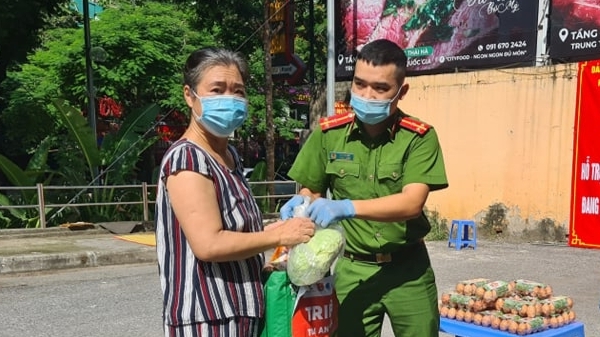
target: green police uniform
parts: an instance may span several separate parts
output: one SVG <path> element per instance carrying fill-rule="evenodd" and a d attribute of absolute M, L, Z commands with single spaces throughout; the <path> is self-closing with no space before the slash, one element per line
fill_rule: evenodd
<path fill-rule="evenodd" d="M 340 303 L 338 337 L 379 336 L 383 315 L 387 312 L 396 336 L 411 337 L 438 336 L 439 318 L 435 280 L 423 239 L 431 227 L 423 214 L 420 218 L 401 222 L 383 222 L 364 220 L 353 218 L 340 221 L 346 236 L 346 247 L 344 255 L 336 265 L 336 290 Z M 355 120 L 353 112 L 321 119 L 321 129 L 312 133 L 298 155 L 288 175 L 303 186 L 324 195 L 329 188 L 333 200 L 347 199 L 354 200 L 372 199 L 402 192 L 403 186 L 412 183 L 423 183 L 428 185 L 431 191 L 448 187 L 441 149 L 434 128 L 399 111 L 397 118 L 383 134 L 375 138 L 370 137 L 361 129 L 361 121 Z"/>

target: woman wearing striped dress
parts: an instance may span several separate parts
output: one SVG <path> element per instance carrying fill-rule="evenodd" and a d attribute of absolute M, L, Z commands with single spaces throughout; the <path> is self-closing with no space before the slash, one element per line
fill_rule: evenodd
<path fill-rule="evenodd" d="M 270 225 L 263 230 L 261 213 L 243 175 L 243 166 L 234 148 L 228 144 L 228 138 L 244 121 L 247 116 L 248 103 L 246 99 L 245 83 L 249 76 L 247 63 L 239 54 L 220 48 L 204 48 L 193 52 L 188 58 L 184 67 L 184 98 L 191 111 L 191 121 L 185 133 L 167 151 L 161 163 L 155 216 L 159 273 L 163 295 L 163 312 L 165 336 L 216 336 L 249 337 L 258 335 L 258 323 L 264 312 L 264 304 L 261 274 L 264 264 L 264 252 L 279 245 L 289 246 L 308 241 L 314 233 L 314 224 L 307 219 L 296 218 Z"/>

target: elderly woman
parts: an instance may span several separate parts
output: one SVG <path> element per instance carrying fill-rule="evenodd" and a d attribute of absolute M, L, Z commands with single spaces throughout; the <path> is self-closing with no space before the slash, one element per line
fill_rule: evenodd
<path fill-rule="evenodd" d="M 243 175 L 243 167 L 234 147 L 228 144 L 228 138 L 246 119 L 248 111 L 245 84 L 249 76 L 247 64 L 239 54 L 219 48 L 206 48 L 195 51 L 188 57 L 184 69 L 183 95 L 191 111 L 191 122 L 184 135 L 167 150 L 161 164 L 156 205 L 156 230 L 159 273 L 163 295 L 165 336 L 257 336 L 259 321 L 264 312 L 261 273 L 264 263 L 264 252 L 277 246 L 286 246 L 307 242 L 314 233 L 314 224 L 306 219 L 292 219 L 271 225 L 263 230 L 261 213 Z"/>

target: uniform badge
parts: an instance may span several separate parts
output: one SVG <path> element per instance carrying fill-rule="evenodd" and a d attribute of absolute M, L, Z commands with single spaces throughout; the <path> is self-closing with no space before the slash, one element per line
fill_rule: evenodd
<path fill-rule="evenodd" d="M 329 152 L 329 158 L 331 161 L 336 160 L 342 160 L 349 161 L 353 161 L 354 155 L 353 153 L 340 152 L 336 152 L 333 151 Z"/>

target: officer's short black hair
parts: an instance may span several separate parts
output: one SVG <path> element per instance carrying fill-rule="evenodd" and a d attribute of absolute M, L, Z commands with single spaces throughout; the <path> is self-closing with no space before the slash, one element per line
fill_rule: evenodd
<path fill-rule="evenodd" d="M 392 41 L 385 39 L 378 39 L 364 45 L 357 55 L 357 61 L 362 60 L 374 66 L 380 66 L 392 64 L 396 65 L 397 71 L 396 76 L 399 84 L 403 83 L 406 74 L 407 62 L 407 57 L 402 48 Z"/>

